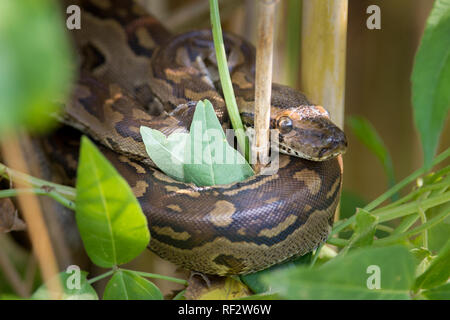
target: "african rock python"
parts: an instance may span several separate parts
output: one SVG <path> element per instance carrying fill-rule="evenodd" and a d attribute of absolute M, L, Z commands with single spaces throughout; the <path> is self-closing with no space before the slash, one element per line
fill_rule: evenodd
<path fill-rule="evenodd" d="M 166 134 L 188 127 L 194 106 L 189 102 L 207 98 L 212 102 L 219 119 L 225 124 L 227 120 L 225 104 L 220 92 L 215 62 L 214 48 L 209 31 L 196 31 L 173 37 L 152 17 L 137 5 L 128 1 L 96 0 L 84 1 L 78 3 L 82 8 L 81 30 L 71 31 L 80 55 L 80 76 L 71 100 L 66 106 L 65 122 L 87 134 L 106 147 L 101 149 L 132 187 L 148 219 L 151 236 L 150 249 L 162 257 L 186 268 L 207 274 L 225 275 L 250 273 L 311 251 L 327 238 L 340 194 L 342 173 L 336 155 L 344 151 L 346 146 L 345 136 L 329 119 L 325 110 L 308 102 L 303 94 L 281 85 L 273 85 L 271 117 L 271 127 L 280 129 L 280 150 L 285 153 L 322 161 L 312 161 L 285 155 L 280 155 L 280 168 L 275 175 L 257 175 L 239 183 L 210 187 L 200 187 L 175 181 L 154 168 L 145 151 L 139 131 L 142 124 L 162 131 Z M 253 121 L 254 77 L 254 48 L 236 36 L 225 34 L 224 39 L 237 100 L 242 118 L 246 125 L 251 126 Z"/>

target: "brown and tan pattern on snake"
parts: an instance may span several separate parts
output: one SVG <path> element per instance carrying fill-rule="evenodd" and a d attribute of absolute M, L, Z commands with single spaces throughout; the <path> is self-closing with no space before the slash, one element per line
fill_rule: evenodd
<path fill-rule="evenodd" d="M 327 112 L 321 107 L 311 104 L 304 95 L 290 88 L 273 84 L 271 126 L 280 130 L 280 152 L 297 156 L 280 155 L 280 170 L 273 176 L 258 175 L 234 184 L 210 187 L 200 187 L 175 181 L 158 171 L 148 158 L 138 128 L 143 125 L 163 131 L 167 135 L 175 131 L 187 131 L 196 101 L 207 98 L 211 101 L 221 122 L 226 126 L 227 120 L 225 105 L 220 89 L 212 39 L 209 31 L 195 31 L 170 38 L 168 33 L 156 20 L 130 1 L 105 0 L 89 1 L 79 0 L 82 9 L 82 30 L 72 32 L 80 57 L 80 79 L 71 100 L 66 106 L 66 122 L 99 142 L 101 149 L 132 187 L 148 219 L 151 236 L 150 248 L 162 257 L 189 269 L 209 274 L 229 275 L 253 272 L 311 251 L 327 238 L 340 195 L 342 171 L 336 156 L 346 148 L 345 135 L 329 120 Z M 235 35 L 224 34 L 224 40 L 234 87 L 242 119 L 248 127 L 253 125 L 253 106 L 254 48 L 249 44 Z M 310 161 L 297 157 L 302 157 L 321 161 Z"/>

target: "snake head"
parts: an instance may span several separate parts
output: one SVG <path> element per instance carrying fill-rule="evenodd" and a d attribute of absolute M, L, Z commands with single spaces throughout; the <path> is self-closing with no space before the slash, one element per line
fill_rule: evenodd
<path fill-rule="evenodd" d="M 323 161 L 344 153 L 347 147 L 347 140 L 344 132 L 332 122 L 327 111 L 322 106 L 316 106 L 307 105 L 283 110 L 276 115 L 272 115 L 272 127 L 279 129 L 279 145 L 278 150 L 283 153 L 315 161 Z"/>

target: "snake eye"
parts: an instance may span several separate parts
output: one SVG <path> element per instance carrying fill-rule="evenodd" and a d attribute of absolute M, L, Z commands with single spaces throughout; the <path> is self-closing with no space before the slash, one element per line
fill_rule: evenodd
<path fill-rule="evenodd" d="M 292 121 L 289 117 L 285 116 L 282 116 L 278 121 L 278 127 L 281 133 L 284 134 L 288 133 L 292 130 L 293 126 L 293 122 Z"/>

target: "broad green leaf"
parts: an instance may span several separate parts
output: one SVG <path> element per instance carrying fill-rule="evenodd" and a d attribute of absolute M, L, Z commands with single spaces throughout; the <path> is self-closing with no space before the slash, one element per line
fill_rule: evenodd
<path fill-rule="evenodd" d="M 450 300 L 450 283 L 447 283 L 443 285 L 429 290 L 424 290 L 424 291 L 420 293 L 428 299 L 433 300 Z"/>
<path fill-rule="evenodd" d="M 427 21 L 425 30 L 415 60 L 412 76 L 412 99 L 414 111 L 414 117 L 416 126 L 420 134 L 424 156 L 425 166 L 429 167 L 436 152 L 440 134 L 450 106 L 450 4 L 450 0 L 436 0 Z"/>
<path fill-rule="evenodd" d="M 59 281 L 63 290 L 63 296 L 60 298 L 63 300 L 98 300 L 98 296 L 96 292 L 92 286 L 88 283 L 87 278 L 88 272 L 82 271 L 76 274 L 66 272 L 62 272 L 51 280 L 49 281 Z M 36 291 L 31 298 L 37 300 L 47 300 L 51 298 L 51 294 L 49 294 L 48 289 L 46 284 L 42 284 Z"/>
<path fill-rule="evenodd" d="M 88 138 L 83 136 L 82 141 L 77 175 L 76 220 L 86 251 L 91 260 L 99 266 L 107 268 L 129 262 L 140 254 L 148 245 L 150 238 L 146 219 L 137 200 L 128 184 Z"/>
<path fill-rule="evenodd" d="M 60 14 L 60 10 L 55 1 L 13 0 L 1 0 L 0 5 L 0 123 L 0 131 L 2 135 L 7 131 L 13 131 L 24 127 L 30 130 L 41 130 L 47 127 L 51 120 L 50 113 L 58 111 L 60 107 L 53 103 L 55 99 L 63 102 L 72 80 L 72 58 L 68 40 L 65 34 L 65 21 Z"/>
<path fill-rule="evenodd" d="M 367 246 L 372 244 L 376 230 L 376 226 L 378 218 L 367 211 L 363 209 L 358 208 L 355 219 L 356 219 L 354 230 L 354 232 L 350 240 L 350 247 L 358 247 Z"/>
<path fill-rule="evenodd" d="M 225 135 L 212 106 L 208 100 L 198 102 L 190 129 L 190 138 L 186 147 L 184 168 L 185 182 L 192 182 L 199 186 L 207 186 L 225 184 L 241 181 L 255 174 L 252 169 L 239 152 L 230 146 L 226 140 Z"/>
<path fill-rule="evenodd" d="M 103 299 L 108 300 L 162 300 L 163 296 L 160 290 L 153 283 L 130 271 L 126 270 L 117 270 L 109 281 L 105 289 Z"/>
<path fill-rule="evenodd" d="M 379 248 L 363 248 L 352 251 L 346 255 L 339 256 L 316 268 L 300 267 L 270 274 L 263 278 L 264 282 L 282 297 L 290 299 L 410 299 L 409 290 L 414 280 L 415 265 L 413 257 L 404 246 L 391 246 Z M 380 286 L 377 290 L 378 280 Z"/>
<path fill-rule="evenodd" d="M 395 185 L 395 178 L 393 166 L 391 158 L 389 153 L 381 138 L 375 129 L 370 122 L 366 119 L 362 117 L 352 116 L 348 118 L 348 124 L 357 138 L 371 151 L 372 151 L 382 164 L 389 181 L 389 186 Z"/>
<path fill-rule="evenodd" d="M 450 241 L 449 239 L 446 245 L 440 252 L 437 257 L 433 259 L 430 265 L 426 271 L 417 278 L 414 287 L 417 289 L 429 289 L 440 285 L 446 283 L 450 278 Z"/>
<path fill-rule="evenodd" d="M 160 131 L 143 126 L 141 126 L 140 131 L 142 137 L 148 154 L 154 163 L 166 174 L 179 181 L 184 181 L 183 165 L 184 159 L 185 147 L 190 134 L 184 133 L 173 133 L 167 137 L 162 133 Z"/>

